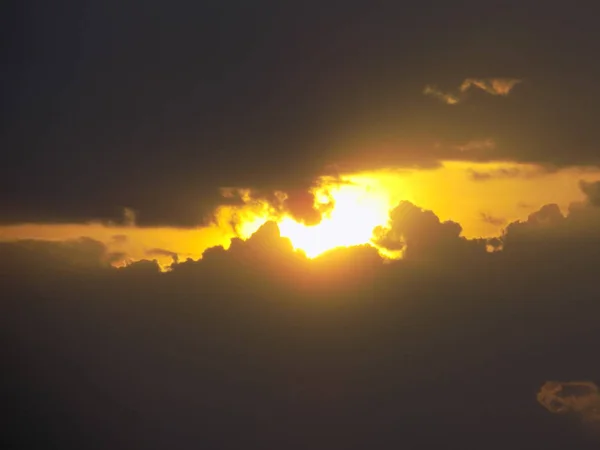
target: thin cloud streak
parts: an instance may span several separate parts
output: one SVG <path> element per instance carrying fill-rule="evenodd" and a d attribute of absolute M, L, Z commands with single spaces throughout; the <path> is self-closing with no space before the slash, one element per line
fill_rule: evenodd
<path fill-rule="evenodd" d="M 496 95 L 507 96 L 516 85 L 522 82 L 522 80 L 511 78 L 490 78 L 484 79 L 468 78 L 463 81 L 460 87 L 460 92 L 466 92 L 472 87 L 476 87 L 492 95 Z"/>
<path fill-rule="evenodd" d="M 457 96 L 453 94 L 443 92 L 435 86 L 431 85 L 427 85 L 423 90 L 423 94 L 436 98 L 449 105 L 454 105 L 459 103 L 461 99 Z"/>
<path fill-rule="evenodd" d="M 463 102 L 466 98 L 467 92 L 473 87 L 477 88 L 493 96 L 507 96 L 513 89 L 517 85 L 523 81 L 515 78 L 466 78 L 459 87 L 459 92 L 445 92 L 441 90 L 434 85 L 426 85 L 422 94 L 433 97 L 449 105 L 455 105 Z"/>

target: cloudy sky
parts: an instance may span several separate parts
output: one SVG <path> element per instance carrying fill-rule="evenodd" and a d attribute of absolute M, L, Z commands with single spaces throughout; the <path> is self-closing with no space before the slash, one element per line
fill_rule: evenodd
<path fill-rule="evenodd" d="M 243 2 L 28 0 L 2 6 L 3 57 L 0 186 L 0 268 L 8 296 L 3 294 L 3 341 L 11 370 L 4 386 L 16 430 L 38 428 L 40 433 L 15 432 L 15 439 L 99 448 L 279 447 L 382 448 L 438 448 L 445 441 L 467 448 L 561 448 L 580 439 L 582 449 L 597 438 L 600 367 L 594 354 L 600 308 L 596 269 L 600 264 L 600 154 L 597 119 L 600 115 L 600 34 L 592 7 L 533 2 L 257 1 Z"/>

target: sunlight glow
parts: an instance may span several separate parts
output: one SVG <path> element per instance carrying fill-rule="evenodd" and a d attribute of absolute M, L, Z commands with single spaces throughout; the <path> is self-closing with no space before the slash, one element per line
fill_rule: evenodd
<path fill-rule="evenodd" d="M 404 200 L 435 213 L 441 221 L 452 220 L 461 224 L 464 238 L 499 237 L 507 224 L 517 220 L 527 220 L 528 215 L 547 203 L 556 203 L 565 212 L 572 202 L 582 202 L 585 197 L 578 185 L 580 180 L 592 182 L 600 178 L 600 169 L 572 168 L 549 172 L 536 165 L 506 162 L 477 163 L 462 161 L 446 161 L 438 168 L 429 170 L 400 168 L 356 173 L 340 173 L 338 178 L 324 177 L 315 180 L 318 187 L 314 190 L 317 206 L 333 204 L 333 210 L 324 213 L 321 224 L 308 227 L 283 214 L 279 206 L 268 203 L 248 189 L 227 188 L 223 190 L 223 197 L 239 196 L 243 204 L 220 205 L 214 213 L 214 224 L 189 229 L 170 227 L 139 227 L 129 209 L 124 214 L 124 224 L 98 222 L 53 224 L 26 223 L 0 226 L 0 242 L 22 239 L 61 240 L 76 239 L 84 236 L 98 241 L 105 245 L 115 267 L 146 259 L 156 259 L 163 268 L 172 264 L 174 254 L 180 261 L 200 259 L 206 249 L 217 246 L 228 249 L 234 236 L 247 240 L 268 220 L 277 221 L 283 236 L 289 238 L 293 246 L 313 258 L 333 248 L 371 243 L 373 227 L 387 224 L 389 210 Z M 387 259 L 400 259 L 402 254 L 377 247 L 380 255 Z M 277 200 L 285 200 L 285 194 L 274 192 Z M 499 220 L 493 223 L 487 219 L 488 215 Z"/>
<path fill-rule="evenodd" d="M 309 227 L 298 223 L 290 218 L 283 219 L 279 224 L 281 235 L 290 239 L 294 247 L 303 251 L 309 257 L 313 258 L 326 251 L 338 247 L 344 247 L 369 243 L 372 236 L 373 230 L 376 226 L 386 224 L 390 207 L 388 195 L 384 192 L 356 184 L 357 185 L 343 185 L 329 191 L 335 202 L 333 210 L 317 225 Z"/>
<path fill-rule="evenodd" d="M 269 219 L 277 222 L 282 236 L 290 239 L 294 248 L 305 253 L 307 257 L 314 258 L 334 248 L 368 244 L 373 245 L 384 259 L 402 259 L 402 251 L 392 251 L 377 247 L 372 241 L 374 227 L 388 225 L 389 211 L 401 201 L 406 200 L 424 209 L 434 211 L 441 221 L 454 220 L 463 225 L 463 236 L 468 238 L 498 236 L 504 224 L 492 224 L 482 219 L 482 211 L 503 219 L 503 223 L 525 218 L 532 208 L 558 199 L 552 187 L 558 183 L 565 188 L 560 191 L 564 198 L 558 198 L 559 205 L 565 209 L 572 200 L 580 200 L 582 195 L 577 184 L 579 179 L 594 180 L 598 173 L 562 170 L 551 175 L 541 176 L 539 166 L 501 162 L 478 163 L 450 161 L 433 170 L 407 169 L 389 169 L 356 173 L 343 173 L 337 178 L 323 176 L 317 180 L 317 187 L 313 189 L 316 208 L 323 211 L 322 221 L 314 226 L 307 226 L 278 211 L 276 207 L 252 195 L 251 190 L 238 190 L 245 206 L 221 206 L 217 212 L 216 229 L 222 232 L 222 239 L 231 239 L 232 224 L 234 224 L 234 236 L 247 240 Z M 283 192 L 276 192 L 275 196 L 283 202 L 286 196 Z M 524 209 L 519 202 L 524 202 L 533 206 Z M 328 211 L 327 204 L 334 207 Z"/>
<path fill-rule="evenodd" d="M 307 257 L 312 258 L 334 248 L 366 244 L 371 241 L 374 227 L 387 224 L 389 211 L 392 206 L 389 193 L 379 185 L 376 180 L 363 177 L 356 177 L 343 184 L 325 184 L 315 190 L 316 206 L 325 205 L 333 198 L 334 206 L 331 211 L 324 213 L 322 221 L 318 224 L 313 226 L 307 226 L 294 220 L 288 216 L 277 220 L 282 237 L 288 237 L 295 249 L 303 251 Z M 247 238 L 269 219 L 264 216 L 259 216 L 244 222 L 240 228 L 242 237 Z"/>

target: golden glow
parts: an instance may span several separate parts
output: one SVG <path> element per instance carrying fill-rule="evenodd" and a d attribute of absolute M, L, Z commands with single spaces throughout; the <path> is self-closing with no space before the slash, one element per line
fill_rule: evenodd
<path fill-rule="evenodd" d="M 443 167 L 430 170 L 408 169 L 397 170 L 389 169 L 341 176 L 346 184 L 337 184 L 332 180 L 322 179 L 322 187 L 316 190 L 317 205 L 326 203 L 332 198 L 335 203 L 333 210 L 316 226 L 306 226 L 288 217 L 277 220 L 282 236 L 289 238 L 295 248 L 304 251 L 308 257 L 313 258 L 332 248 L 370 243 L 373 229 L 377 226 L 386 226 L 389 212 L 400 200 L 407 200 L 424 209 L 431 210 L 443 221 L 452 220 L 460 223 L 463 229 L 462 235 L 468 238 L 499 236 L 506 224 L 516 220 L 526 219 L 527 215 L 547 203 L 557 203 L 565 211 L 571 202 L 582 200 L 583 196 L 578 186 L 579 179 L 596 180 L 600 174 L 598 170 L 565 169 L 557 172 L 544 173 L 539 166 L 506 162 L 475 163 L 454 161 L 444 163 Z M 245 239 L 253 234 L 270 216 L 266 207 L 261 209 L 253 206 L 254 213 L 240 227 L 240 235 Z M 473 177 L 474 172 L 481 174 L 490 174 L 490 179 L 476 181 Z M 381 255 L 388 258 L 397 258 L 401 255 L 379 249 Z"/>
<path fill-rule="evenodd" d="M 392 205 L 389 193 L 379 185 L 378 181 L 365 175 L 346 176 L 344 184 L 329 183 L 324 179 L 321 187 L 314 190 L 316 208 L 322 207 L 333 199 L 335 207 L 330 211 L 324 213 L 323 218 L 319 224 L 311 226 L 307 226 L 287 216 L 276 221 L 283 237 L 289 238 L 294 248 L 303 251 L 310 259 L 334 248 L 365 244 L 370 242 L 374 227 L 387 223 L 389 211 Z M 240 235 L 244 238 L 248 238 L 270 218 L 266 214 L 262 216 L 255 216 L 240 226 Z"/>
<path fill-rule="evenodd" d="M 344 247 L 368 243 L 372 236 L 373 230 L 376 226 L 387 223 L 389 210 L 391 206 L 388 193 L 377 188 L 375 184 L 360 184 L 355 180 L 355 184 L 338 186 L 330 190 L 330 194 L 335 202 L 335 208 L 317 225 L 308 227 L 298 223 L 290 218 L 283 219 L 279 224 L 281 235 L 290 239 L 294 247 L 303 250 L 308 257 L 314 257 L 328 250 L 338 247 Z"/>
<path fill-rule="evenodd" d="M 217 245 L 229 246 L 230 235 L 215 226 L 206 228 L 188 229 L 161 227 L 138 227 L 133 223 L 123 226 L 116 226 L 93 222 L 85 224 L 24 224 L 0 227 L 0 241 L 8 241 L 20 239 L 34 239 L 56 241 L 75 239 L 85 236 L 99 241 L 105 244 L 109 253 L 119 254 L 123 256 L 113 262 L 113 266 L 121 267 L 135 261 L 146 259 L 156 259 L 162 268 L 166 268 L 173 262 L 173 258 L 166 253 L 171 252 L 178 255 L 179 259 L 183 261 L 188 258 L 199 259 L 207 248 Z M 167 250 L 162 253 L 156 249 Z"/>
<path fill-rule="evenodd" d="M 547 203 L 556 203 L 565 211 L 571 202 L 584 200 L 578 185 L 579 180 L 594 181 L 600 178 L 600 170 L 571 168 L 542 174 L 539 167 L 509 162 L 487 163 L 445 162 L 443 167 L 431 170 L 409 169 L 391 169 L 342 175 L 343 184 L 329 178 L 321 178 L 315 193 L 318 207 L 334 201 L 333 210 L 324 213 L 321 224 L 310 227 L 297 223 L 289 217 L 278 216 L 273 206 L 252 198 L 249 191 L 242 194 L 243 206 L 222 206 L 215 213 L 216 223 L 209 226 L 190 229 L 160 227 L 152 228 L 140 228 L 135 225 L 135 218 L 129 212 L 127 224 L 123 226 L 97 223 L 79 224 L 23 224 L 0 227 L 0 241 L 19 239 L 65 240 L 86 236 L 104 243 L 108 251 L 123 256 L 113 265 L 121 265 L 141 259 L 157 259 L 161 267 L 168 267 L 174 261 L 170 253 L 177 254 L 180 260 L 200 258 L 205 248 L 220 245 L 227 249 L 235 233 L 231 225 L 236 224 L 237 235 L 247 240 L 266 220 L 277 220 L 282 235 L 289 238 L 295 248 L 303 250 L 309 258 L 336 247 L 370 243 L 373 228 L 387 223 L 388 211 L 402 200 L 407 200 L 424 209 L 431 210 L 442 220 L 453 220 L 461 224 L 466 238 L 499 236 L 506 223 L 526 219 L 529 214 Z M 474 172 L 491 175 L 483 181 L 472 179 Z M 399 255 L 391 255 L 379 249 L 382 256 L 394 258 Z M 490 217 L 498 220 L 483 220 Z"/>

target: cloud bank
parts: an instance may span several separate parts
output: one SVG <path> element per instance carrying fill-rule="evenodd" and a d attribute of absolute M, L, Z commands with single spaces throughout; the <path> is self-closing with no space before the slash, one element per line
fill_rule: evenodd
<path fill-rule="evenodd" d="M 6 358 L 5 384 L 16 404 L 31 405 L 16 417 L 12 433 L 23 442 L 36 436 L 17 433 L 34 423 L 45 441 L 85 448 L 92 438 L 100 447 L 121 447 L 128 442 L 150 442 L 158 448 L 203 444 L 235 446 L 273 442 L 282 447 L 326 441 L 336 448 L 416 441 L 429 449 L 453 441 L 466 449 L 513 448 L 534 438 L 542 445 L 577 445 L 578 449 L 598 448 L 567 421 L 556 425 L 530 396 L 545 379 L 592 377 L 600 368 L 587 349 L 597 340 L 600 290 L 597 280 L 600 250 L 600 212 L 591 195 L 564 214 L 554 205 L 546 205 L 523 221 L 510 223 L 496 240 L 469 240 L 462 237 L 459 223 L 440 220 L 435 214 L 403 201 L 391 212 L 389 224 L 378 231 L 379 244 L 406 252 L 404 261 L 386 262 L 371 245 L 337 249 L 310 260 L 294 250 L 272 221 L 265 224 L 247 240 L 235 238 L 228 249 L 216 246 L 204 252 L 203 258 L 174 261 L 169 272 L 161 273 L 157 261 L 143 260 L 118 269 L 111 266 L 111 255 L 102 244 L 87 239 L 65 242 L 20 241 L 0 244 L 0 274 L 3 284 L 1 327 Z M 596 417 L 587 400 L 572 401 L 566 396 L 561 407 Z M 546 385 L 543 401 L 561 393 Z M 586 185 L 586 191 L 595 192 L 596 183 Z"/>

